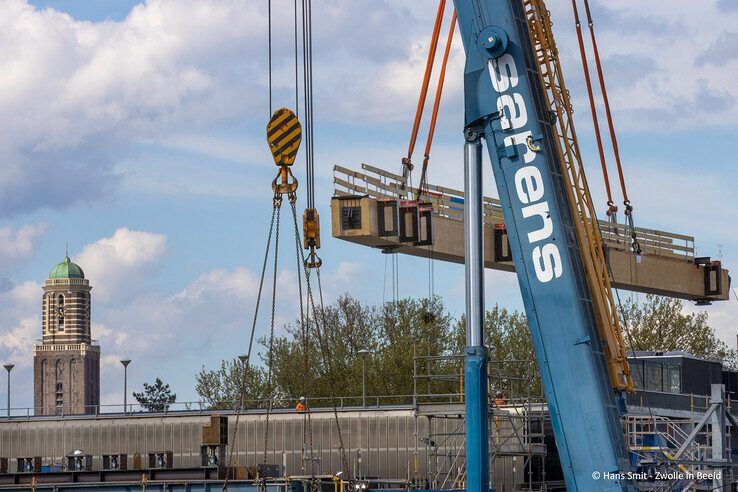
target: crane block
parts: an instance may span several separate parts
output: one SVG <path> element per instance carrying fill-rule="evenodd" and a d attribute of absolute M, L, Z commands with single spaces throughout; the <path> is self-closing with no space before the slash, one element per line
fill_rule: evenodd
<path fill-rule="evenodd" d="M 290 110 L 284 107 L 274 112 L 267 126 L 267 140 L 271 152 L 277 166 L 291 166 L 294 162 L 301 142 L 302 132 L 302 127 L 296 115 Z"/>

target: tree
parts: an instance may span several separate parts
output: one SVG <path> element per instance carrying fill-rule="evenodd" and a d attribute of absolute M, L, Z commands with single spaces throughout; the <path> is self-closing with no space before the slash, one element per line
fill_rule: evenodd
<path fill-rule="evenodd" d="M 305 326 L 305 333 L 299 323 L 287 326 L 285 335 L 275 337 L 273 345 L 273 383 L 277 394 L 294 396 L 303 395 L 313 398 L 330 398 L 335 395 L 348 396 L 359 395 L 361 386 L 361 368 L 359 350 L 364 349 L 377 351 L 376 308 L 364 306 L 357 300 L 344 294 L 332 306 L 326 306 L 323 313 L 315 313 Z M 372 374 L 368 372 L 367 386 L 372 387 Z M 260 339 L 263 348 L 268 349 L 268 340 Z M 268 363 L 267 357 L 263 356 L 264 365 Z"/>
<path fill-rule="evenodd" d="M 629 349 L 638 350 L 664 352 L 680 350 L 701 358 L 715 358 L 727 363 L 733 363 L 736 358 L 736 352 L 728 347 L 723 341 L 718 338 L 713 328 L 708 325 L 708 312 L 687 313 L 681 300 L 653 295 L 647 295 L 645 302 L 639 303 L 628 300 L 620 313 L 626 343 Z"/>
<path fill-rule="evenodd" d="M 176 401 L 176 394 L 172 393 L 168 384 L 163 383 L 161 379 L 157 377 L 153 384 L 143 383 L 144 388 L 142 392 L 138 393 L 134 391 L 133 396 L 145 410 L 153 412 L 160 412 L 168 410 L 171 404 Z"/>
<path fill-rule="evenodd" d="M 510 398 L 538 397 L 542 396 L 540 376 L 536 360 L 526 316 L 523 312 L 515 311 L 510 311 L 496 304 L 493 309 L 486 312 L 484 321 L 485 341 L 488 351 L 489 371 L 492 389 L 507 392 Z M 454 352 L 463 353 L 465 342 L 465 335 L 466 329 L 464 316 L 456 325 L 454 344 Z"/>
<path fill-rule="evenodd" d="M 249 365 L 246 371 L 246 375 L 244 379 L 244 364 L 238 359 L 221 361 L 220 369 L 212 370 L 206 370 L 204 365 L 196 376 L 196 392 L 210 409 L 234 409 L 241 399 L 241 388 L 239 384 L 243 384 L 243 404 L 245 408 L 260 406 L 267 396 L 265 371 L 261 368 Z"/>
<path fill-rule="evenodd" d="M 452 318 L 446 311 L 441 298 L 437 296 L 431 299 L 406 299 L 385 303 L 378 315 L 375 325 L 379 327 L 378 338 L 378 349 L 374 357 L 378 377 L 376 381 L 378 392 L 384 395 L 412 395 L 414 388 L 413 373 L 426 376 L 417 381 L 418 392 L 435 393 L 458 393 L 459 387 L 457 376 L 460 364 L 438 357 L 451 355 Z M 429 375 L 442 375 L 444 378 L 430 378 Z"/>
<path fill-rule="evenodd" d="M 284 334 L 275 336 L 272 345 L 272 396 L 277 400 L 276 404 L 293 405 L 294 401 L 279 401 L 286 397 L 295 398 L 303 395 L 314 400 L 314 405 L 329 405 L 334 395 L 353 397 L 345 404 L 357 404 L 361 402 L 362 361 L 366 368 L 367 395 L 410 395 L 413 389 L 413 354 L 434 356 L 448 354 L 452 318 L 445 312 L 441 298 L 417 300 L 409 299 L 387 303 L 380 307 L 367 306 L 345 294 L 321 313 L 313 313 L 305 327 L 308 337 L 299 321 L 285 327 Z M 197 393 L 210 405 L 217 408 L 231 406 L 237 393 L 239 377 L 232 373 L 232 363 L 223 362 L 219 371 L 208 371 L 203 368 L 197 376 Z M 263 336 L 259 341 L 262 351 L 258 373 L 247 378 L 252 384 L 246 392 L 247 396 L 266 398 L 269 392 L 267 388 L 269 340 Z M 383 403 L 399 402 L 400 398 L 383 400 Z M 369 356 L 358 353 L 362 349 L 370 351 Z"/>

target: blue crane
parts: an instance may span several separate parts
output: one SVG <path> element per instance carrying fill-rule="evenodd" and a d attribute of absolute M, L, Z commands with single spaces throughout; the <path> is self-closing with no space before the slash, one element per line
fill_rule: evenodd
<path fill-rule="evenodd" d="M 464 76 L 465 125 L 464 129 L 466 282 L 467 345 L 465 350 L 467 465 L 467 486 L 473 492 L 487 491 L 489 478 L 486 352 L 483 341 L 484 299 L 482 215 L 482 139 L 486 144 L 504 215 L 506 229 L 524 303 L 565 480 L 569 491 L 637 490 L 628 476 L 631 467 L 620 420 L 625 409 L 624 392 L 633 388 L 616 315 L 604 255 L 572 125 L 570 107 L 550 29 L 550 20 L 541 0 L 454 0 L 466 56 Z"/>

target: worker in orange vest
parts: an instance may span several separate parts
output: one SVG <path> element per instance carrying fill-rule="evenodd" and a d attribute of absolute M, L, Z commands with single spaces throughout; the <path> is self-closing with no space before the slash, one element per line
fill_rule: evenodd
<path fill-rule="evenodd" d="M 304 412 L 306 409 L 305 402 L 305 398 L 303 395 L 299 400 L 295 408 L 296 411 L 299 412 Z"/>
<path fill-rule="evenodd" d="M 499 407 L 504 406 L 507 402 L 507 397 L 504 391 L 497 391 L 495 397 L 495 406 Z"/>

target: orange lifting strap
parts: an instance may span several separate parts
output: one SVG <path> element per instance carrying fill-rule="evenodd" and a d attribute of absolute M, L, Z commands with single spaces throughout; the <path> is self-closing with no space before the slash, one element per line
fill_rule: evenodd
<path fill-rule="evenodd" d="M 409 173 L 413 168 L 411 160 L 415 145 L 426 98 L 439 38 L 445 6 L 445 0 L 439 0 L 439 3 L 430 45 L 423 82 L 418 103 L 409 145 L 407 157 L 402 159 L 403 169 L 403 176 L 407 177 Z"/>
<path fill-rule="evenodd" d="M 600 58 L 588 0 L 583 0 L 586 12 L 595 61 L 597 73 L 605 109 L 609 132 L 624 201 L 626 215 L 631 216 L 632 206 L 629 200 L 621 163 L 618 144 L 613 122 Z M 581 58 L 593 120 L 594 127 L 607 195 L 608 201 L 607 215 L 610 216 L 618 211 L 613 202 L 608 172 L 602 142 L 602 138 L 599 125 L 587 58 L 581 30 L 581 25 L 577 5 L 577 0 L 572 0 L 572 4 Z"/>
<path fill-rule="evenodd" d="M 572 0 L 572 4 L 575 20 L 575 24 L 583 70 L 586 84 L 597 145 L 607 196 L 607 204 L 608 206 L 607 215 L 611 216 L 618 210 L 613 201 L 608 171 L 603 146 L 597 113 L 589 71 L 589 68 L 582 34 L 581 27 L 576 0 Z"/>
<path fill-rule="evenodd" d="M 426 143 L 420 181 L 418 188 L 418 194 L 415 199 L 420 201 L 420 195 L 425 184 L 426 180 L 427 170 L 434 133 L 442 94 L 445 80 L 445 76 L 448 59 L 453 38 L 457 16 L 454 8 L 448 34 L 443 59 L 436 92 L 429 130 Z"/>
<path fill-rule="evenodd" d="M 585 9 L 587 14 L 588 25 L 590 32 L 595 60 L 604 103 L 609 130 L 620 181 L 625 207 L 626 205 L 626 214 L 629 214 L 632 209 L 627 193 L 623 170 L 622 169 L 617 139 L 612 119 L 610 107 L 599 54 L 588 0 L 584 0 Z"/>

